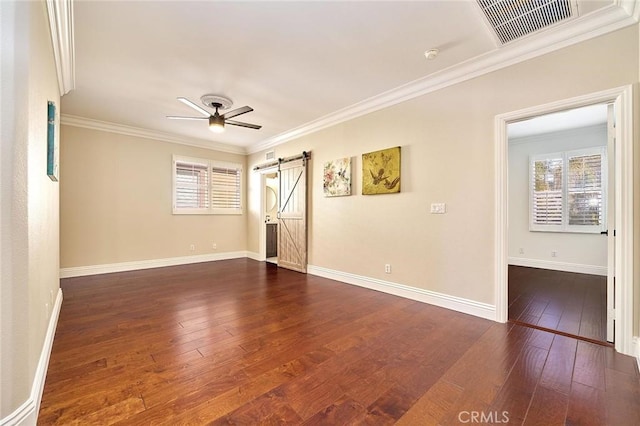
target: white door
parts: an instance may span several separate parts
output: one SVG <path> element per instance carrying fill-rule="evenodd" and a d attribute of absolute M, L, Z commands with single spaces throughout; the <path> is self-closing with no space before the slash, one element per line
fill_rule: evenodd
<path fill-rule="evenodd" d="M 306 273 L 307 259 L 306 201 L 307 195 L 306 171 L 307 161 L 306 154 L 302 159 L 281 163 L 278 170 L 279 178 L 279 194 L 278 199 L 279 203 L 278 216 L 279 220 L 278 233 L 278 266 Z"/>
<path fill-rule="evenodd" d="M 615 120 L 614 105 L 612 102 L 608 107 L 607 133 L 608 137 L 607 156 L 607 192 L 606 209 L 607 213 L 606 217 L 607 225 L 607 251 L 608 255 L 607 268 L 607 321 L 606 339 L 610 342 L 614 342 L 615 320 L 615 231 L 616 227 L 615 214 L 615 151 L 616 147 L 615 138 Z"/>

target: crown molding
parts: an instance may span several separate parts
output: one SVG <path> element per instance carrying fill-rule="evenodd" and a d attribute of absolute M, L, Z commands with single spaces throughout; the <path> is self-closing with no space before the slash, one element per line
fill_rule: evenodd
<path fill-rule="evenodd" d="M 508 44 L 502 47 L 441 71 L 413 81 L 322 117 L 248 147 L 248 153 L 253 154 L 320 130 L 394 105 L 480 76 L 608 33 L 637 23 L 640 6 L 634 1 L 619 0 L 619 2 L 585 15 L 563 25 L 556 26 L 545 31 Z"/>
<path fill-rule="evenodd" d="M 47 0 L 46 5 L 49 22 L 49 26 L 57 74 L 60 95 L 63 96 L 71 90 L 75 88 L 75 65 L 73 13 L 73 4 L 72 0 Z"/>
<path fill-rule="evenodd" d="M 150 139 L 172 143 L 185 145 L 208 149 L 221 152 L 246 155 L 247 151 L 243 147 L 239 147 L 201 139 L 175 135 L 158 131 L 140 128 L 92 119 L 66 114 L 61 114 L 61 124 L 70 126 L 102 131 L 113 133 Z"/>

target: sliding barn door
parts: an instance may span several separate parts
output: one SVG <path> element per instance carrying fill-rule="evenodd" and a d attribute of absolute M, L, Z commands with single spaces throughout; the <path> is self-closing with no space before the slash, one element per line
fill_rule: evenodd
<path fill-rule="evenodd" d="M 306 273 L 307 261 L 306 197 L 307 199 L 306 178 L 307 157 L 279 164 L 279 203 L 278 216 L 279 220 L 278 233 L 278 266 Z"/>

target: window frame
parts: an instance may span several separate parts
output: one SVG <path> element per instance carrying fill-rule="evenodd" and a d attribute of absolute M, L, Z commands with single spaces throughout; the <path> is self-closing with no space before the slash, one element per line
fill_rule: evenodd
<path fill-rule="evenodd" d="M 529 231 L 536 232 L 556 232 L 590 234 L 599 234 L 607 229 L 607 213 L 608 201 L 607 197 L 608 181 L 608 173 L 607 150 L 606 146 L 599 146 L 568 151 L 530 155 L 528 167 L 529 173 L 528 187 L 529 193 Z M 600 163 L 601 179 L 600 186 L 602 211 L 601 218 L 601 223 L 598 225 L 573 225 L 569 224 L 569 195 L 568 182 L 569 158 L 593 156 L 594 155 L 600 155 Z M 547 160 L 553 159 L 562 159 L 562 183 L 561 188 L 562 218 L 561 223 L 557 225 L 541 224 L 534 223 L 535 166 L 534 165 L 536 161 Z"/>
<path fill-rule="evenodd" d="M 176 215 L 239 215 L 243 214 L 243 208 L 244 204 L 243 199 L 244 193 L 243 189 L 244 181 L 243 166 L 241 163 L 227 162 L 201 158 L 173 155 L 172 160 L 172 213 Z M 207 170 L 208 207 L 192 208 L 177 208 L 177 163 L 205 165 Z M 238 196 L 238 208 L 221 208 L 214 205 L 213 170 L 218 169 L 236 170 L 238 178 L 237 188 Z"/>

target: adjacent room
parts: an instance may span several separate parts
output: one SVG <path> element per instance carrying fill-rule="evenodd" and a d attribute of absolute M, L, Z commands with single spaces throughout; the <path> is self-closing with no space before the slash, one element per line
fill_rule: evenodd
<path fill-rule="evenodd" d="M 585 424 L 640 425 L 640 197 L 639 170 L 640 5 L 635 1 L 597 0 L 325 1 L 36 1 L 0 1 L 0 106 L 1 114 L 0 187 L 0 425 L 109 424 Z"/>
<path fill-rule="evenodd" d="M 546 115 L 509 125 L 509 320 L 560 332 L 602 343 L 613 342 L 613 315 L 607 315 L 607 309 L 613 307 L 613 276 L 608 284 L 608 260 L 609 238 L 613 239 L 614 216 L 615 171 L 608 157 L 614 157 L 613 112 L 613 105 L 598 104 Z M 608 124 L 609 114 L 613 123 Z"/>

